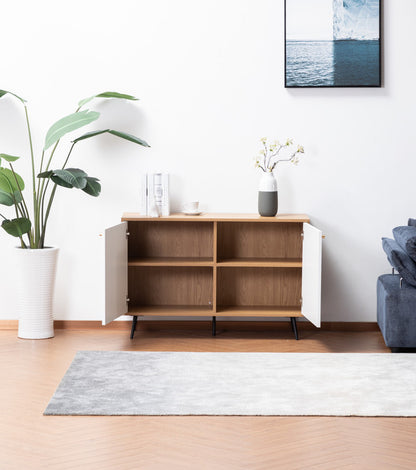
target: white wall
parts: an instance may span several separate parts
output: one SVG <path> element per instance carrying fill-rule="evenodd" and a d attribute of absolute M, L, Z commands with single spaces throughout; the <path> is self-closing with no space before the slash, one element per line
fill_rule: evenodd
<path fill-rule="evenodd" d="M 378 274 L 390 271 L 381 248 L 380 237 L 391 235 L 391 228 L 416 215 L 414 128 L 416 68 L 414 59 L 416 4 L 415 0 L 384 0 L 384 87 L 380 89 L 284 89 L 283 0 L 121 0 L 117 2 L 102 0 L 61 2 L 24 0 L 20 2 L 6 2 L 2 7 L 0 88 L 13 91 L 28 99 L 38 151 L 48 127 L 59 118 L 73 111 L 79 99 L 102 91 L 115 90 L 140 96 L 140 103 L 95 101 L 92 107 L 104 114 L 94 128 L 111 126 L 141 136 L 153 146 L 149 150 L 105 136 L 78 144 L 71 163 L 102 179 L 103 193 L 97 200 L 74 190 L 60 192 L 50 225 L 48 243 L 61 247 L 56 297 L 56 319 L 101 319 L 98 264 L 100 244 L 97 236 L 102 228 L 118 222 L 123 211 L 137 210 L 139 173 L 162 168 L 172 174 L 172 194 L 176 207 L 189 198 L 198 197 L 208 211 L 256 212 L 258 174 L 252 166 L 252 157 L 258 153 L 260 136 L 283 139 L 290 135 L 306 147 L 306 155 L 299 167 L 282 166 L 278 176 L 280 212 L 306 212 L 324 232 L 323 321 L 376 321 L 375 285 Z M 0 99 L 0 152 L 26 155 L 16 167 L 23 174 L 29 163 L 22 108 L 10 98 Z M 12 249 L 15 240 L 0 232 L 0 319 L 15 319 Z"/>

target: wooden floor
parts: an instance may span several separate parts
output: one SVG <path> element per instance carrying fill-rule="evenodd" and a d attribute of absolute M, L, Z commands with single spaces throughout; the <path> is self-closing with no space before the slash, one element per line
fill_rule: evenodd
<path fill-rule="evenodd" d="M 240 351 L 300 352 L 376 352 L 389 353 L 378 331 L 329 331 L 300 327 L 301 341 L 294 341 L 289 325 L 274 325 L 251 330 L 245 326 L 218 325 L 218 337 L 211 337 L 208 324 L 187 328 L 179 323 L 173 326 L 140 325 L 135 337 L 131 342 L 128 330 L 56 330 L 55 339 L 34 341 L 17 339 L 15 330 L 0 330 L 0 369 L 1 373 L 0 396 L 0 469 L 60 469 L 96 469 L 231 470 L 235 469 L 264 470 L 280 469 L 287 470 L 405 469 L 414 470 L 416 466 L 416 418 L 280 417 L 44 417 L 42 413 L 74 356 L 77 350 Z"/>

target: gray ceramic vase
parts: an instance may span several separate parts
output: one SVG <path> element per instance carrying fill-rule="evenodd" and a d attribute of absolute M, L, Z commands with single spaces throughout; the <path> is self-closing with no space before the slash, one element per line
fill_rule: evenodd
<path fill-rule="evenodd" d="M 278 206 L 278 199 L 277 182 L 272 172 L 268 172 L 263 174 L 260 182 L 258 196 L 258 211 L 261 216 L 268 217 L 272 217 L 277 214 Z"/>

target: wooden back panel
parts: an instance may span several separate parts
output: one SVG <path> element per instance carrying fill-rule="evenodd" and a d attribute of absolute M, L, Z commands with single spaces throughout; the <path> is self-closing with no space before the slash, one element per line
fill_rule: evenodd
<path fill-rule="evenodd" d="M 254 258 L 265 259 L 288 258 L 302 258 L 302 224 L 298 223 L 236 222 L 218 222 L 218 259 L 241 259 Z"/>
<path fill-rule="evenodd" d="M 229 267 L 225 268 L 217 268 L 217 306 L 291 306 L 293 307 L 300 306 L 302 273 L 300 268 L 256 268 L 242 267 L 240 268 Z"/>
<path fill-rule="evenodd" d="M 174 222 L 154 221 L 150 220 L 144 222 L 140 221 L 130 221 L 128 226 L 129 236 L 129 257 L 150 258 L 206 258 L 213 259 L 213 222 L 207 222 L 202 223 L 194 222 Z"/>
<path fill-rule="evenodd" d="M 188 306 L 207 306 L 212 305 L 213 297 L 213 289 L 212 268 L 208 267 L 129 267 L 129 289 L 130 305 L 134 307 L 138 305 L 149 306 L 164 306 L 168 305 L 175 306 L 179 305 Z"/>

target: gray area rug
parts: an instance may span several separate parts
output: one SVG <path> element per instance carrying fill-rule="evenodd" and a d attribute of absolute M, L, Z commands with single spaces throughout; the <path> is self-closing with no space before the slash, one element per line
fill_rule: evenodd
<path fill-rule="evenodd" d="M 44 415 L 311 415 L 334 416 L 416 416 L 416 354 L 368 354 L 320 353 L 225 353 L 80 351 L 75 357 L 45 411 Z"/>

